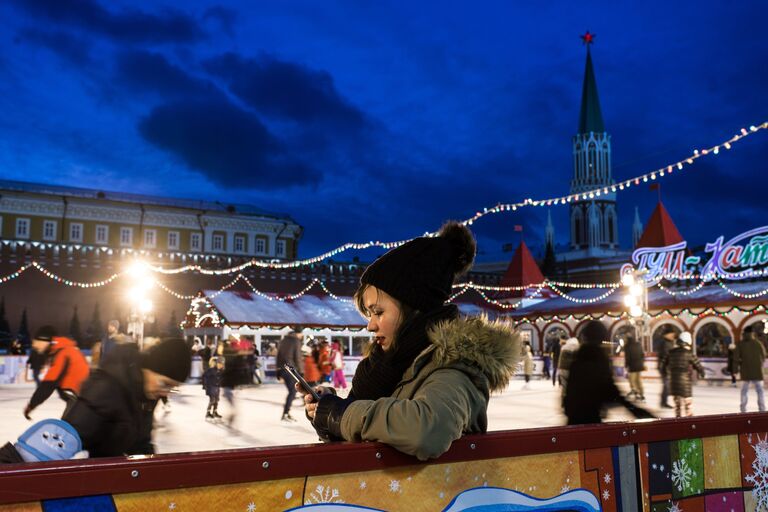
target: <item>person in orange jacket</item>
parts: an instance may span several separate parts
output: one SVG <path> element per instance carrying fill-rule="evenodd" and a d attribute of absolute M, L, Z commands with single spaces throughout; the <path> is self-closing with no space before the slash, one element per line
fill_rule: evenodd
<path fill-rule="evenodd" d="M 330 344 L 327 339 L 323 339 L 320 343 L 318 353 L 318 365 L 321 375 L 321 381 L 325 383 L 331 382 L 333 368 L 332 367 Z"/>
<path fill-rule="evenodd" d="M 50 361 L 50 366 L 43 379 L 33 394 L 24 410 L 24 417 L 31 420 L 30 413 L 47 399 L 56 389 L 61 398 L 69 405 L 75 400 L 80 391 L 82 384 L 88 377 L 90 372 L 88 362 L 77 347 L 75 341 L 65 337 L 57 336 L 55 328 L 47 325 L 38 329 L 33 338 L 32 343 L 33 349 L 39 353 L 47 355 Z"/>
<path fill-rule="evenodd" d="M 318 384 L 321 380 L 321 374 L 315 359 L 314 349 L 314 342 L 310 341 L 307 345 L 302 348 L 303 356 L 304 354 L 304 377 L 307 382 L 313 385 Z"/>

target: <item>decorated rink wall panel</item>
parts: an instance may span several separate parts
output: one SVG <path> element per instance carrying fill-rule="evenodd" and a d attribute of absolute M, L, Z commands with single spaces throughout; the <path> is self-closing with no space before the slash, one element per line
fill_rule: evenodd
<path fill-rule="evenodd" d="M 695 512 L 768 510 L 768 421 L 763 413 L 637 423 L 624 423 L 501 432 L 462 438 L 442 458 L 424 464 L 382 445 L 375 443 L 319 445 L 161 456 L 147 458 L 55 463 L 2 468 L 0 475 L 0 511 L 88 511 L 202 510 L 265 511 L 305 510 L 351 512 L 355 510 L 405 511 L 595 511 Z"/>

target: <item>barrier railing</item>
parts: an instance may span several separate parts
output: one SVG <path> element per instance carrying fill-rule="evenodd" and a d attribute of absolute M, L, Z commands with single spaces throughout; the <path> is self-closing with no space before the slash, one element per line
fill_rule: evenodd
<path fill-rule="evenodd" d="M 549 510 L 609 511 L 704 510 L 757 510 L 768 505 L 768 413 L 753 413 L 653 421 L 507 431 L 461 437 L 441 458 L 424 463 L 380 443 L 340 443 L 121 458 L 0 466 L 0 511 L 35 509 L 64 510 L 56 505 L 67 505 L 66 510 L 290 510 L 323 505 L 320 510 L 361 510 Z"/>

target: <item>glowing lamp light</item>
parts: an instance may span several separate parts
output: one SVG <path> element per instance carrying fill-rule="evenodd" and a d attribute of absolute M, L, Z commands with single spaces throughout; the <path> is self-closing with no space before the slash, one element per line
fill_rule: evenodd
<path fill-rule="evenodd" d="M 638 297 L 642 295 L 643 291 L 643 290 L 642 286 L 638 283 L 633 283 L 635 284 L 630 285 L 629 290 L 631 295 L 635 297 Z"/>
<path fill-rule="evenodd" d="M 634 276 L 630 273 L 626 273 L 621 276 L 621 281 L 623 285 L 629 287 L 636 283 L 635 282 Z"/>
<path fill-rule="evenodd" d="M 624 302 L 625 306 L 631 309 L 637 306 L 637 300 L 635 296 L 631 295 L 626 295 L 624 298 Z"/>
<path fill-rule="evenodd" d="M 146 314 L 152 311 L 153 307 L 153 302 L 149 299 L 144 299 L 140 301 L 139 305 L 139 309 L 142 314 Z"/>
<path fill-rule="evenodd" d="M 145 290 L 140 287 L 135 287 L 128 290 L 126 296 L 131 302 L 135 303 L 139 303 L 144 300 Z"/>
<path fill-rule="evenodd" d="M 139 260 L 135 260 L 128 268 L 127 272 L 131 276 L 135 278 L 142 278 L 148 274 L 149 270 L 147 265 L 145 261 Z"/>
<path fill-rule="evenodd" d="M 643 313 L 642 309 L 640 305 L 634 305 L 630 307 L 630 315 L 633 317 L 638 318 L 636 317 L 641 317 Z"/>

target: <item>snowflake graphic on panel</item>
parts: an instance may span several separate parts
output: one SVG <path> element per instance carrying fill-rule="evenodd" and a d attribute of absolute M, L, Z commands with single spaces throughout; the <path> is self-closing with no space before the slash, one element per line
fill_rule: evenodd
<path fill-rule="evenodd" d="M 560 493 L 563 494 L 571 490 L 569 485 L 568 484 L 564 484 L 561 488 Z"/>
<path fill-rule="evenodd" d="M 367 485 L 368 484 L 364 481 L 361 481 L 359 487 L 362 491 L 362 489 L 366 489 Z"/>
<path fill-rule="evenodd" d="M 247 508 L 247 512 L 255 512 L 256 508 L 256 506 L 254 502 L 250 502 Z"/>
<path fill-rule="evenodd" d="M 309 497 L 311 501 L 308 500 L 305 504 L 318 503 L 345 503 L 340 497 L 338 489 L 331 489 L 331 487 L 326 487 L 322 485 L 317 485 L 316 489 L 311 493 Z"/>
<path fill-rule="evenodd" d="M 672 470 L 672 480 L 678 491 L 682 492 L 684 487 L 690 487 L 693 476 L 694 476 L 693 472 L 685 459 L 681 459 L 673 461 Z"/>
<path fill-rule="evenodd" d="M 605 502 L 606 501 L 610 499 L 610 493 L 607 489 L 602 492 L 602 498 Z"/>
<path fill-rule="evenodd" d="M 668 512 L 683 512 L 678 503 L 671 502 L 671 506 L 668 508 Z"/>
<path fill-rule="evenodd" d="M 609 484 L 610 483 L 612 478 L 610 473 L 606 473 L 603 478 L 604 482 L 607 484 Z"/>
<path fill-rule="evenodd" d="M 392 492 L 397 492 L 401 490 L 400 483 L 398 480 L 391 480 L 391 481 L 389 485 L 389 490 Z"/>
<path fill-rule="evenodd" d="M 757 443 L 752 446 L 757 454 L 752 464 L 753 473 L 746 476 L 745 480 L 754 486 L 752 493 L 757 505 L 755 510 L 768 510 L 768 435 L 765 440 L 758 437 Z"/>

